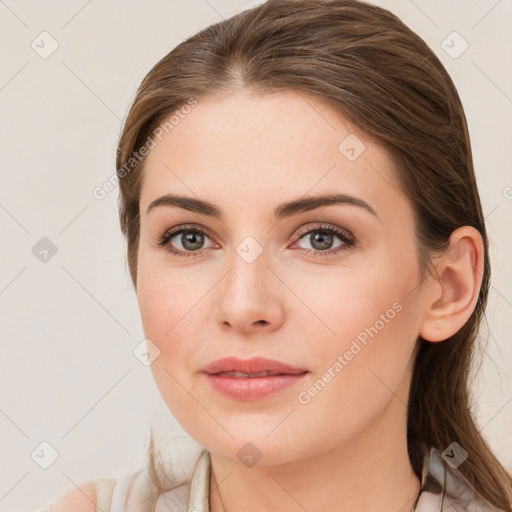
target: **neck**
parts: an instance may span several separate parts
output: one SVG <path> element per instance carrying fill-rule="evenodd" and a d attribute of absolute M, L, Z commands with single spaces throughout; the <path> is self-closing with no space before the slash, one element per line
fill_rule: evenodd
<path fill-rule="evenodd" d="M 274 466 L 260 467 L 256 465 L 250 468 L 219 457 L 211 453 L 212 466 L 210 504 L 210 512 L 280 512 L 284 510 L 291 512 L 324 512 L 325 510 L 379 512 L 394 510 L 398 512 L 410 512 L 413 508 L 420 489 L 420 481 L 412 469 L 407 451 L 406 430 L 406 409 L 401 401 L 394 398 L 380 417 L 367 429 L 339 447 L 321 453 L 312 458 L 306 458 Z M 395 424 L 400 417 L 400 425 Z"/>

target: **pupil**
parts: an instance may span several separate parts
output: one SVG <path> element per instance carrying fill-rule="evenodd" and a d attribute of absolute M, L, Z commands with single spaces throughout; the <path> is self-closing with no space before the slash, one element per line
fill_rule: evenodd
<path fill-rule="evenodd" d="M 183 247 L 184 247 L 191 250 L 196 250 L 201 247 L 203 235 L 202 234 L 194 232 L 188 232 L 188 233 L 182 235 L 182 241 Z M 188 246 L 189 242 L 193 245 L 192 246 Z"/>
<path fill-rule="evenodd" d="M 327 234 L 317 233 L 313 235 L 311 235 L 311 242 L 314 248 L 316 246 L 318 241 L 321 244 L 315 248 L 322 250 L 328 249 L 332 242 L 332 239 L 333 235 L 331 234 Z"/>

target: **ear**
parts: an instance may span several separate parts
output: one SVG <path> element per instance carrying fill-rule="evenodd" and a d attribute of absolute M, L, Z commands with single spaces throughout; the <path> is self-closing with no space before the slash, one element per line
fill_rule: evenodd
<path fill-rule="evenodd" d="M 437 342 L 445 340 L 457 332 L 466 322 L 473 312 L 477 302 L 483 277 L 484 261 L 484 250 L 482 238 L 478 230 L 470 226 L 463 226 L 452 232 L 448 249 L 438 258 L 439 262 L 436 266 L 437 273 L 436 281 L 428 296 L 425 313 L 419 334 L 423 339 L 433 342 Z"/>

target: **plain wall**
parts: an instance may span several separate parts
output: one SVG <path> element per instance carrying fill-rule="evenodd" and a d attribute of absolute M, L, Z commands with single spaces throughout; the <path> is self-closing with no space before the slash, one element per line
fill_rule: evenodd
<path fill-rule="evenodd" d="M 0 511 L 31 511 L 70 490 L 73 486 L 101 476 L 116 476 L 144 465 L 150 425 L 159 425 L 187 442 L 187 436 L 164 405 L 148 367 L 142 365 L 132 352 L 144 339 L 135 295 L 125 261 L 125 245 L 119 227 L 117 208 L 118 187 L 98 201 L 91 192 L 115 174 L 115 151 L 121 125 L 140 82 L 149 69 L 179 42 L 208 25 L 259 3 L 230 0 L 152 1 L 36 1 L 0 2 L 1 66 L 0 72 L 1 160 L 0 209 L 1 242 L 0 261 L 1 356 L 0 449 Z M 512 470 L 512 277 L 510 228 L 512 224 L 512 2 L 505 0 L 446 1 L 442 0 L 381 0 L 378 4 L 394 12 L 429 44 L 451 74 L 465 107 L 471 135 L 476 172 L 491 243 L 492 282 L 487 313 L 489 339 L 475 386 L 476 418 L 486 438 L 506 466 Z M 53 446 L 60 456 L 48 469 L 42 469 L 35 461 L 44 441 Z M 452 32 L 457 31 L 470 45 L 459 57 L 453 58 L 463 41 Z M 47 31 L 59 46 L 47 59 L 40 55 L 51 50 L 52 40 L 42 32 Z M 452 46 L 452 57 L 444 50 L 443 40 Z"/>

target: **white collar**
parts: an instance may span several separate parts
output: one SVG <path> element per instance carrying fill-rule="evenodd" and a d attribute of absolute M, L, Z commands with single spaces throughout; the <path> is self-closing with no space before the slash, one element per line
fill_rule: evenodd
<path fill-rule="evenodd" d="M 458 469 L 451 466 L 445 462 L 437 449 L 433 447 L 425 453 L 423 461 L 422 478 L 420 493 L 415 508 L 415 512 L 437 512 L 451 510 L 464 510 L 468 512 L 501 512 L 482 497 L 471 485 Z M 195 465 L 191 480 L 187 512 L 209 512 L 209 500 L 211 465 L 210 453 L 205 449 L 203 449 Z"/>

